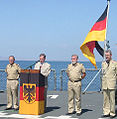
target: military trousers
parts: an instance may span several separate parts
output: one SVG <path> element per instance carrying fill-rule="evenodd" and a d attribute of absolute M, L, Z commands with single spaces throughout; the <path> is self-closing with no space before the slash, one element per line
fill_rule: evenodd
<path fill-rule="evenodd" d="M 72 113 L 72 112 L 76 111 L 76 113 L 81 113 L 82 109 L 81 111 L 81 81 L 75 82 L 73 82 L 69 81 L 68 84 L 68 113 Z M 75 107 L 75 111 L 74 109 Z"/>
<path fill-rule="evenodd" d="M 19 83 L 17 79 L 11 80 L 13 79 L 9 80 L 8 78 L 7 83 L 7 108 L 11 108 L 12 107 L 12 103 L 13 101 L 13 106 L 15 109 L 18 108 L 18 87 Z"/>
<path fill-rule="evenodd" d="M 115 116 L 115 89 L 103 89 L 103 97 L 104 95 L 103 99 L 104 97 L 103 104 L 103 111 L 104 115 L 106 115 L 110 114 L 111 116 Z"/>

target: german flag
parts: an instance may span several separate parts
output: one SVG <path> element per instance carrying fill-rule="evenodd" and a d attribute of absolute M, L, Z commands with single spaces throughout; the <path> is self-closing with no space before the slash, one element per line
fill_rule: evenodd
<path fill-rule="evenodd" d="M 108 4 L 105 10 L 101 16 L 96 22 L 93 26 L 89 33 L 88 34 L 85 40 L 81 46 L 80 48 L 84 56 L 88 58 L 90 61 L 95 67 L 96 68 L 97 68 L 95 58 L 93 51 L 94 51 L 94 49 L 95 47 L 101 56 L 105 55 L 104 54 L 104 51 L 100 46 L 98 43 L 98 41 L 104 41 L 106 36 L 106 32 L 107 18 Z"/>
<path fill-rule="evenodd" d="M 45 78 L 41 73 L 40 75 L 39 70 L 21 70 L 20 79 L 20 100 L 19 113 L 22 114 L 37 115 L 43 114 L 44 112 L 44 96 L 45 82 Z"/>

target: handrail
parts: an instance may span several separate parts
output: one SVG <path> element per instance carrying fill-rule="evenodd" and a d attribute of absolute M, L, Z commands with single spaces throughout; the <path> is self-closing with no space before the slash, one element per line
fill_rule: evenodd
<path fill-rule="evenodd" d="M 86 68 L 86 71 L 99 71 L 97 73 L 94 77 L 89 83 L 84 90 L 83 93 L 87 92 L 86 91 L 90 86 L 99 74 L 101 71 L 101 69 L 96 69 L 90 68 Z M 61 69 L 60 74 L 60 80 L 61 84 L 60 89 L 62 92 L 63 88 L 63 72 L 67 71 L 65 70 L 67 69 Z"/>
<path fill-rule="evenodd" d="M 0 69 L 0 72 L 5 72 L 5 69 Z"/>
<path fill-rule="evenodd" d="M 58 87 L 58 90 L 59 88 L 61 92 L 62 91 L 64 87 L 64 80 L 63 79 L 67 78 L 66 71 L 66 69 L 61 69 L 60 73 L 59 78 L 57 77 L 56 70 L 55 69 L 51 69 L 51 74 L 49 78 L 50 79 L 52 79 L 53 83 L 53 90 L 55 90 L 56 92 L 57 89 L 57 80 L 60 80 L 60 87 Z M 93 77 L 92 76 L 92 72 L 93 74 L 92 70 L 93 71 L 95 72 L 93 75 L 95 77 L 92 78 L 88 77 L 86 78 L 90 78 L 90 80 L 85 84 L 85 88 L 83 89 L 83 93 L 84 93 L 88 90 L 86 89 L 90 89 L 89 88 L 94 81 L 100 73 L 101 71 L 101 69 L 98 69 L 86 68 L 86 72 L 87 70 L 89 75 L 90 74 L 89 76 Z M 3 76 L 5 76 L 5 77 L 4 77 L 0 76 L 1 79 L 6 77 L 6 75 L 7 74 L 4 75 L 3 73 L 5 73 L 5 69 L 0 69 L 1 75 L 3 74 Z M 1 81 L 5 81 L 7 80 L 3 80 Z M 65 82 L 67 83 L 67 79 Z M 99 84 L 98 87 L 100 88 Z M 85 81 L 87 81 L 86 79 Z"/>
<path fill-rule="evenodd" d="M 56 75 L 56 70 L 55 69 L 51 69 L 51 72 L 53 72 L 52 78 L 54 81 L 54 90 L 56 91 L 57 84 L 56 83 L 57 76 Z M 2 73 L 5 73 L 5 69 L 0 69 L 1 74 Z M 0 77 L 1 79 L 1 75 Z M 4 79 L 3 81 L 5 81 Z"/>

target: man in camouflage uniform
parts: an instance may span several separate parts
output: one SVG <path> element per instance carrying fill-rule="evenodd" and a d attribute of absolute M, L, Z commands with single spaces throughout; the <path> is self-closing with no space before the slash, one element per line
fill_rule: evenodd
<path fill-rule="evenodd" d="M 9 64 L 7 66 L 5 72 L 6 70 L 7 76 L 7 106 L 6 110 L 12 109 L 12 101 L 13 99 L 14 110 L 18 110 L 18 87 L 19 81 L 18 83 L 19 76 L 19 72 L 20 74 L 21 69 L 18 64 L 15 63 L 15 57 L 13 56 L 9 56 Z"/>
<path fill-rule="evenodd" d="M 74 96 L 75 98 L 76 107 L 75 105 L 76 108 L 76 113 L 79 117 L 80 116 L 82 111 L 81 106 L 81 80 L 86 76 L 85 69 L 83 65 L 83 64 L 77 62 L 78 60 L 78 56 L 74 54 L 74 56 L 73 54 L 71 58 L 72 62 L 72 63 L 68 65 L 68 67 L 66 71 L 69 78 L 68 85 L 68 115 L 73 114 L 74 112 Z"/>
<path fill-rule="evenodd" d="M 102 87 L 104 99 L 103 106 L 103 113 L 102 117 L 109 117 L 110 115 L 110 118 L 114 118 L 116 116 L 115 111 L 115 91 L 117 76 L 117 62 L 112 60 L 112 52 L 109 50 L 108 49 L 105 53 L 105 55 L 106 61 L 102 62 Z"/>

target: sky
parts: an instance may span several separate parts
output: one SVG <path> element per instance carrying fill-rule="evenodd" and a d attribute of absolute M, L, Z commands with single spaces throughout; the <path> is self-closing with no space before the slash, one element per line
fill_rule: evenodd
<path fill-rule="evenodd" d="M 94 24 L 101 15 L 105 9 L 107 4 L 107 0 L 0 0 L 0 56 L 0 60 L 7 59 L 9 55 L 14 55 L 17 60 L 37 60 L 40 53 L 45 53 L 47 56 L 47 60 L 52 61 L 69 61 L 72 54 L 78 54 L 80 60 L 88 61 L 87 57 L 84 57 L 80 49 L 80 47 L 88 33 Z M 108 24 L 107 34 L 107 38 L 110 42 L 110 46 L 113 53 L 113 59 L 117 60 L 117 40 L 116 36 L 117 32 L 117 0 L 111 0 Z M 102 57 L 98 54 L 96 50 L 94 50 L 96 61 L 102 61 Z M 103 41 L 98 43 L 103 47 Z"/>

